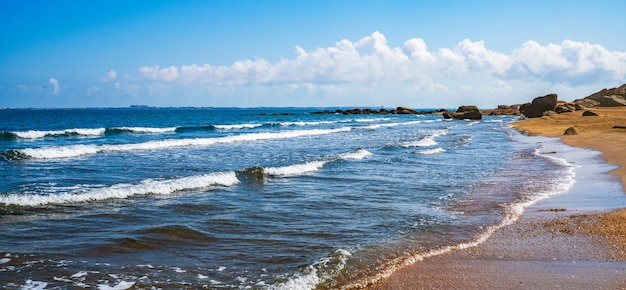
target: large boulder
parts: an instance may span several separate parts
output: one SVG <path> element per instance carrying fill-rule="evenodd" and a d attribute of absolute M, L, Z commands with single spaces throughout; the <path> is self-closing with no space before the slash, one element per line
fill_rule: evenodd
<path fill-rule="evenodd" d="M 532 103 L 523 104 L 520 108 L 520 112 L 527 117 L 530 118 L 542 117 L 545 111 L 554 111 L 557 105 L 557 100 L 558 98 L 556 94 L 550 94 L 545 96 L 533 99 Z"/>
<path fill-rule="evenodd" d="M 456 112 L 443 112 L 443 117 L 446 119 L 452 119 L 450 118 L 459 119 L 482 120 L 482 113 L 478 108 L 477 106 L 460 106 L 457 110 Z"/>

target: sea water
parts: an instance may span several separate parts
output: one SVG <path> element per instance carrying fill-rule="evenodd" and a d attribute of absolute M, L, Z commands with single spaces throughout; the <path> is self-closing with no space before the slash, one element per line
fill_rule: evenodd
<path fill-rule="evenodd" d="M 574 182 L 573 165 L 542 150 L 540 143 L 526 141 L 508 124 L 516 118 L 485 116 L 481 121 L 445 120 L 439 115 L 372 115 L 310 114 L 321 109 L 305 108 L 121 108 L 113 109 L 0 109 L 0 285 L 11 288 L 69 288 L 94 287 L 102 289 L 152 288 L 279 289 L 348 288 L 365 286 L 389 275 L 397 268 L 434 255 L 475 245 L 487 239 L 495 230 L 518 219 L 525 207 L 545 197 L 566 191 Z"/>

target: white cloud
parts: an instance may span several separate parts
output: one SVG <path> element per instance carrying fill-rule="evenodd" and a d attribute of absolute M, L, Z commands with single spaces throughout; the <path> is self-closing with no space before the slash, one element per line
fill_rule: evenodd
<path fill-rule="evenodd" d="M 111 70 L 107 73 L 108 74 L 100 79 L 104 82 L 107 82 L 115 80 L 117 77 L 117 72 L 115 70 Z"/>
<path fill-rule="evenodd" d="M 160 69 L 158 65 L 150 67 L 144 66 L 139 68 L 139 71 L 142 77 L 155 80 L 167 82 L 172 81 L 178 79 L 179 75 L 179 70 L 176 66 L 171 66 L 167 68 Z"/>
<path fill-rule="evenodd" d="M 59 85 L 58 80 L 54 78 L 50 78 L 49 81 L 49 82 L 52 86 L 52 93 L 53 95 L 57 95 L 59 91 Z"/>
<path fill-rule="evenodd" d="M 270 93 L 295 94 L 301 97 L 331 95 L 347 99 L 350 94 L 368 95 L 371 100 L 375 93 L 421 103 L 425 98 L 446 95 L 452 100 L 458 101 L 464 98 L 477 98 L 494 99 L 513 94 L 535 94 L 526 87 L 537 87 L 541 93 L 555 89 L 566 92 L 572 92 L 571 88 L 599 84 L 620 84 L 626 81 L 626 52 L 608 50 L 600 45 L 567 40 L 559 44 L 543 44 L 530 40 L 508 54 L 490 50 L 487 42 L 465 39 L 457 43 L 454 47 L 429 50 L 425 40 L 418 38 L 407 39 L 401 46 L 391 46 L 381 32 L 375 32 L 356 41 L 343 39 L 331 46 L 308 49 L 296 46 L 293 57 L 271 62 L 264 59 L 241 60 L 228 65 L 194 64 L 164 67 L 157 65 L 140 67 L 137 72 L 144 81 L 140 92 L 162 95 L 182 89 L 209 94 L 213 92 L 229 92 L 234 95 L 253 92 L 249 87 L 263 88 L 255 91 L 266 93 L 268 98 L 280 98 Z M 140 89 L 130 83 L 138 78 L 127 77 L 124 87 L 117 86 L 117 90 L 137 95 Z M 117 78 L 117 73 L 111 70 L 105 78 L 111 80 Z M 498 104 L 504 101 L 493 101 Z"/>
<path fill-rule="evenodd" d="M 443 48 L 435 52 L 429 51 L 425 42 L 421 39 L 414 38 L 405 41 L 402 47 L 390 47 L 383 33 L 376 32 L 355 42 L 343 39 L 330 47 L 313 49 L 308 51 L 301 47 L 295 47 L 296 57 L 271 63 L 263 59 L 238 61 L 229 66 L 215 66 L 208 64 L 201 65 L 195 64 L 161 68 L 157 65 L 139 67 L 139 73 L 143 78 L 164 82 L 177 82 L 181 84 L 240 85 L 248 84 L 261 85 L 268 84 L 317 83 L 371 83 L 418 82 L 426 79 L 433 79 L 438 82 L 444 82 L 446 78 L 460 78 L 470 74 L 478 75 L 500 79 L 520 79 L 544 81 L 555 83 L 568 82 L 573 83 L 595 78 L 599 78 L 623 81 L 626 77 L 626 52 L 611 52 L 599 45 L 566 40 L 559 44 L 542 45 L 534 41 L 529 41 L 509 54 L 489 50 L 484 41 L 461 40 L 454 48 Z M 107 77 L 111 78 L 116 73 L 112 70 Z"/>

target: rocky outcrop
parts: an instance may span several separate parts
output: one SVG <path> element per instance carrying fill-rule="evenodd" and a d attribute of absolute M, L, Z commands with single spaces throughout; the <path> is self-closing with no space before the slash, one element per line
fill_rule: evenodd
<path fill-rule="evenodd" d="M 574 103 L 582 105 L 586 108 L 590 108 L 598 106 L 603 107 L 626 106 L 626 84 L 619 87 L 610 89 L 604 89 L 600 91 L 588 96 L 583 99 L 579 99 L 574 101 Z"/>
<path fill-rule="evenodd" d="M 556 94 L 550 94 L 545 96 L 536 98 L 530 103 L 525 104 L 521 105 L 520 110 L 521 114 L 529 118 L 543 117 L 544 112 L 549 111 L 554 111 L 557 105 L 557 100 L 558 98 Z"/>
<path fill-rule="evenodd" d="M 482 113 L 478 108 L 477 106 L 460 106 L 457 110 L 456 112 L 443 112 L 443 117 L 446 119 L 460 119 L 481 120 L 482 118 Z"/>
<path fill-rule="evenodd" d="M 398 107 L 395 109 L 389 110 L 382 108 L 377 111 L 369 108 L 363 109 L 358 108 L 345 110 L 339 110 L 331 111 L 327 110 L 318 112 L 312 112 L 309 114 L 318 114 L 322 115 L 327 114 L 335 114 L 352 115 L 375 114 L 385 115 L 386 114 L 416 114 L 420 115 L 433 114 L 440 113 L 446 111 L 443 109 L 432 111 L 418 111 L 405 107 Z"/>
<path fill-rule="evenodd" d="M 626 99 L 624 99 L 624 97 L 617 95 L 609 95 L 611 96 L 606 96 L 598 97 L 591 99 L 599 103 L 600 104 L 596 106 L 603 107 L 611 107 L 626 106 Z"/>

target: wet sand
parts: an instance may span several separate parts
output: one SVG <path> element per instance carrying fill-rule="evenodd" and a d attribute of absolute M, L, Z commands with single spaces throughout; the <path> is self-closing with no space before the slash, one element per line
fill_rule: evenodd
<path fill-rule="evenodd" d="M 514 126 L 526 134 L 560 138 L 566 144 L 595 150 L 582 150 L 563 145 L 556 138 L 554 144 L 546 144 L 546 150 L 553 150 L 555 155 L 563 155 L 569 162 L 574 156 L 574 163 L 580 167 L 576 171 L 576 183 L 572 189 L 565 193 L 540 202 L 526 209 L 524 216 L 517 222 L 499 230 L 485 242 L 475 247 L 456 251 L 423 260 L 393 273 L 390 277 L 370 286 L 369 289 L 552 289 L 556 288 L 573 289 L 626 289 L 626 195 L 624 191 L 626 185 L 626 108 L 592 108 L 599 116 L 583 116 L 581 111 L 517 122 Z M 564 130 L 573 126 L 577 129 L 578 135 L 563 136 Z M 609 170 L 613 175 L 605 174 Z"/>

